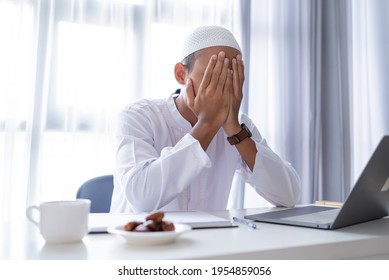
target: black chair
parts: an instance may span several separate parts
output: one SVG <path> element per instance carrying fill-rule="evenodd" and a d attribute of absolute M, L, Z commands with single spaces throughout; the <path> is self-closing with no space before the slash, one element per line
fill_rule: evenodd
<path fill-rule="evenodd" d="M 93 178 L 87 181 L 80 186 L 77 192 L 76 197 L 77 198 L 89 199 L 91 202 L 91 206 L 90 213 L 109 213 L 110 211 L 111 201 L 114 184 L 113 186 L 113 175 L 104 175 L 106 176 L 101 176 Z"/>

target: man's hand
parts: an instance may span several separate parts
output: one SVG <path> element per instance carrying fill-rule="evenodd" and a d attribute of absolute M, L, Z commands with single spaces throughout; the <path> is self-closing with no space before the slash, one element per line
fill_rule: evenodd
<path fill-rule="evenodd" d="M 187 105 L 197 117 L 197 124 L 204 124 L 208 127 L 212 128 L 216 131 L 225 123 L 231 107 L 232 83 L 232 71 L 228 69 L 229 63 L 229 59 L 225 57 L 225 53 L 221 51 L 218 55 L 214 55 L 211 57 L 206 69 L 204 76 L 196 94 L 195 94 L 192 80 L 188 78 L 186 87 L 187 97 Z"/>
<path fill-rule="evenodd" d="M 230 101 L 229 113 L 227 118 L 223 126 L 225 133 L 229 136 L 236 135 L 234 134 L 238 133 L 241 129 L 238 118 L 239 111 L 243 97 L 244 70 L 244 66 L 243 61 L 241 55 L 237 55 L 236 58 L 232 58 L 232 73 L 233 71 L 232 78 L 233 82 L 232 83 L 232 88 L 233 88 Z"/>

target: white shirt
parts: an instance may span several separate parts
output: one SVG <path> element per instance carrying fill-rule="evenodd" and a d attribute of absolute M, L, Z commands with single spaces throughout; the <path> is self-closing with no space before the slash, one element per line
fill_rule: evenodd
<path fill-rule="evenodd" d="M 235 171 L 241 172 L 245 181 L 252 185 L 259 194 L 274 205 L 292 207 L 297 203 L 300 193 L 298 175 L 289 163 L 285 162 L 270 149 L 250 119 L 244 114 L 240 114 L 240 122 L 245 123 L 252 133 L 252 138 L 256 144 L 257 152 L 253 173 L 242 159 L 235 146 L 231 146 L 226 139 L 227 136 L 221 128 L 213 139 L 206 151 L 202 149 L 199 142 L 189 134 L 191 127 L 190 123 L 181 116 L 176 107 L 174 100 L 175 95 L 171 95 L 168 99 L 154 100 L 143 100 L 125 107 L 119 115 L 116 137 L 116 165 L 114 175 L 114 188 L 111 206 L 111 212 L 142 212 L 160 209 L 165 211 L 176 210 L 219 210 L 226 209 L 232 182 Z"/>

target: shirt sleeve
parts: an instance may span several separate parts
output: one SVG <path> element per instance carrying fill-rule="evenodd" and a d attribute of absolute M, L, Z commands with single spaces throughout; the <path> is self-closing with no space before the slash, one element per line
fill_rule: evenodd
<path fill-rule="evenodd" d="M 120 188 L 120 195 L 125 197 L 134 212 L 154 211 L 166 205 L 179 195 L 199 174 L 203 169 L 211 166 L 210 160 L 201 147 L 198 141 L 189 134 L 187 134 L 173 146 L 168 146 L 164 148 L 159 152 L 155 149 L 151 142 L 150 129 L 146 129 L 147 122 L 140 124 L 141 120 L 124 115 L 119 118 L 119 124 L 116 139 L 117 143 L 115 177 L 117 183 L 116 187 Z M 177 173 L 178 167 L 184 162 L 190 162 L 193 164 L 188 164 Z M 131 123 L 131 127 L 128 127 L 128 123 Z"/>
<path fill-rule="evenodd" d="M 300 180 L 298 175 L 290 163 L 282 159 L 273 151 L 269 147 L 265 139 L 263 139 L 258 130 L 250 120 L 246 117 L 245 122 L 246 124 L 252 132 L 252 138 L 256 145 L 257 152 L 253 171 L 251 171 L 242 159 L 241 165 L 241 172 L 246 182 L 253 186 L 257 193 L 271 203 L 277 206 L 294 207 L 298 202 L 300 198 Z"/>

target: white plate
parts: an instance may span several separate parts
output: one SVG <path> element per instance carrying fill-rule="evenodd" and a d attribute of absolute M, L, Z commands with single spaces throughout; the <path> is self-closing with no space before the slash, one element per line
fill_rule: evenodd
<path fill-rule="evenodd" d="M 125 231 L 123 226 L 110 227 L 108 230 L 109 233 L 116 234 L 122 236 L 129 244 L 141 246 L 147 246 L 163 244 L 170 243 L 174 242 L 177 238 L 180 235 L 191 230 L 191 226 L 184 224 L 177 224 L 179 223 L 175 224 L 174 223 L 175 229 L 174 231 L 148 232 L 137 232 Z"/>

